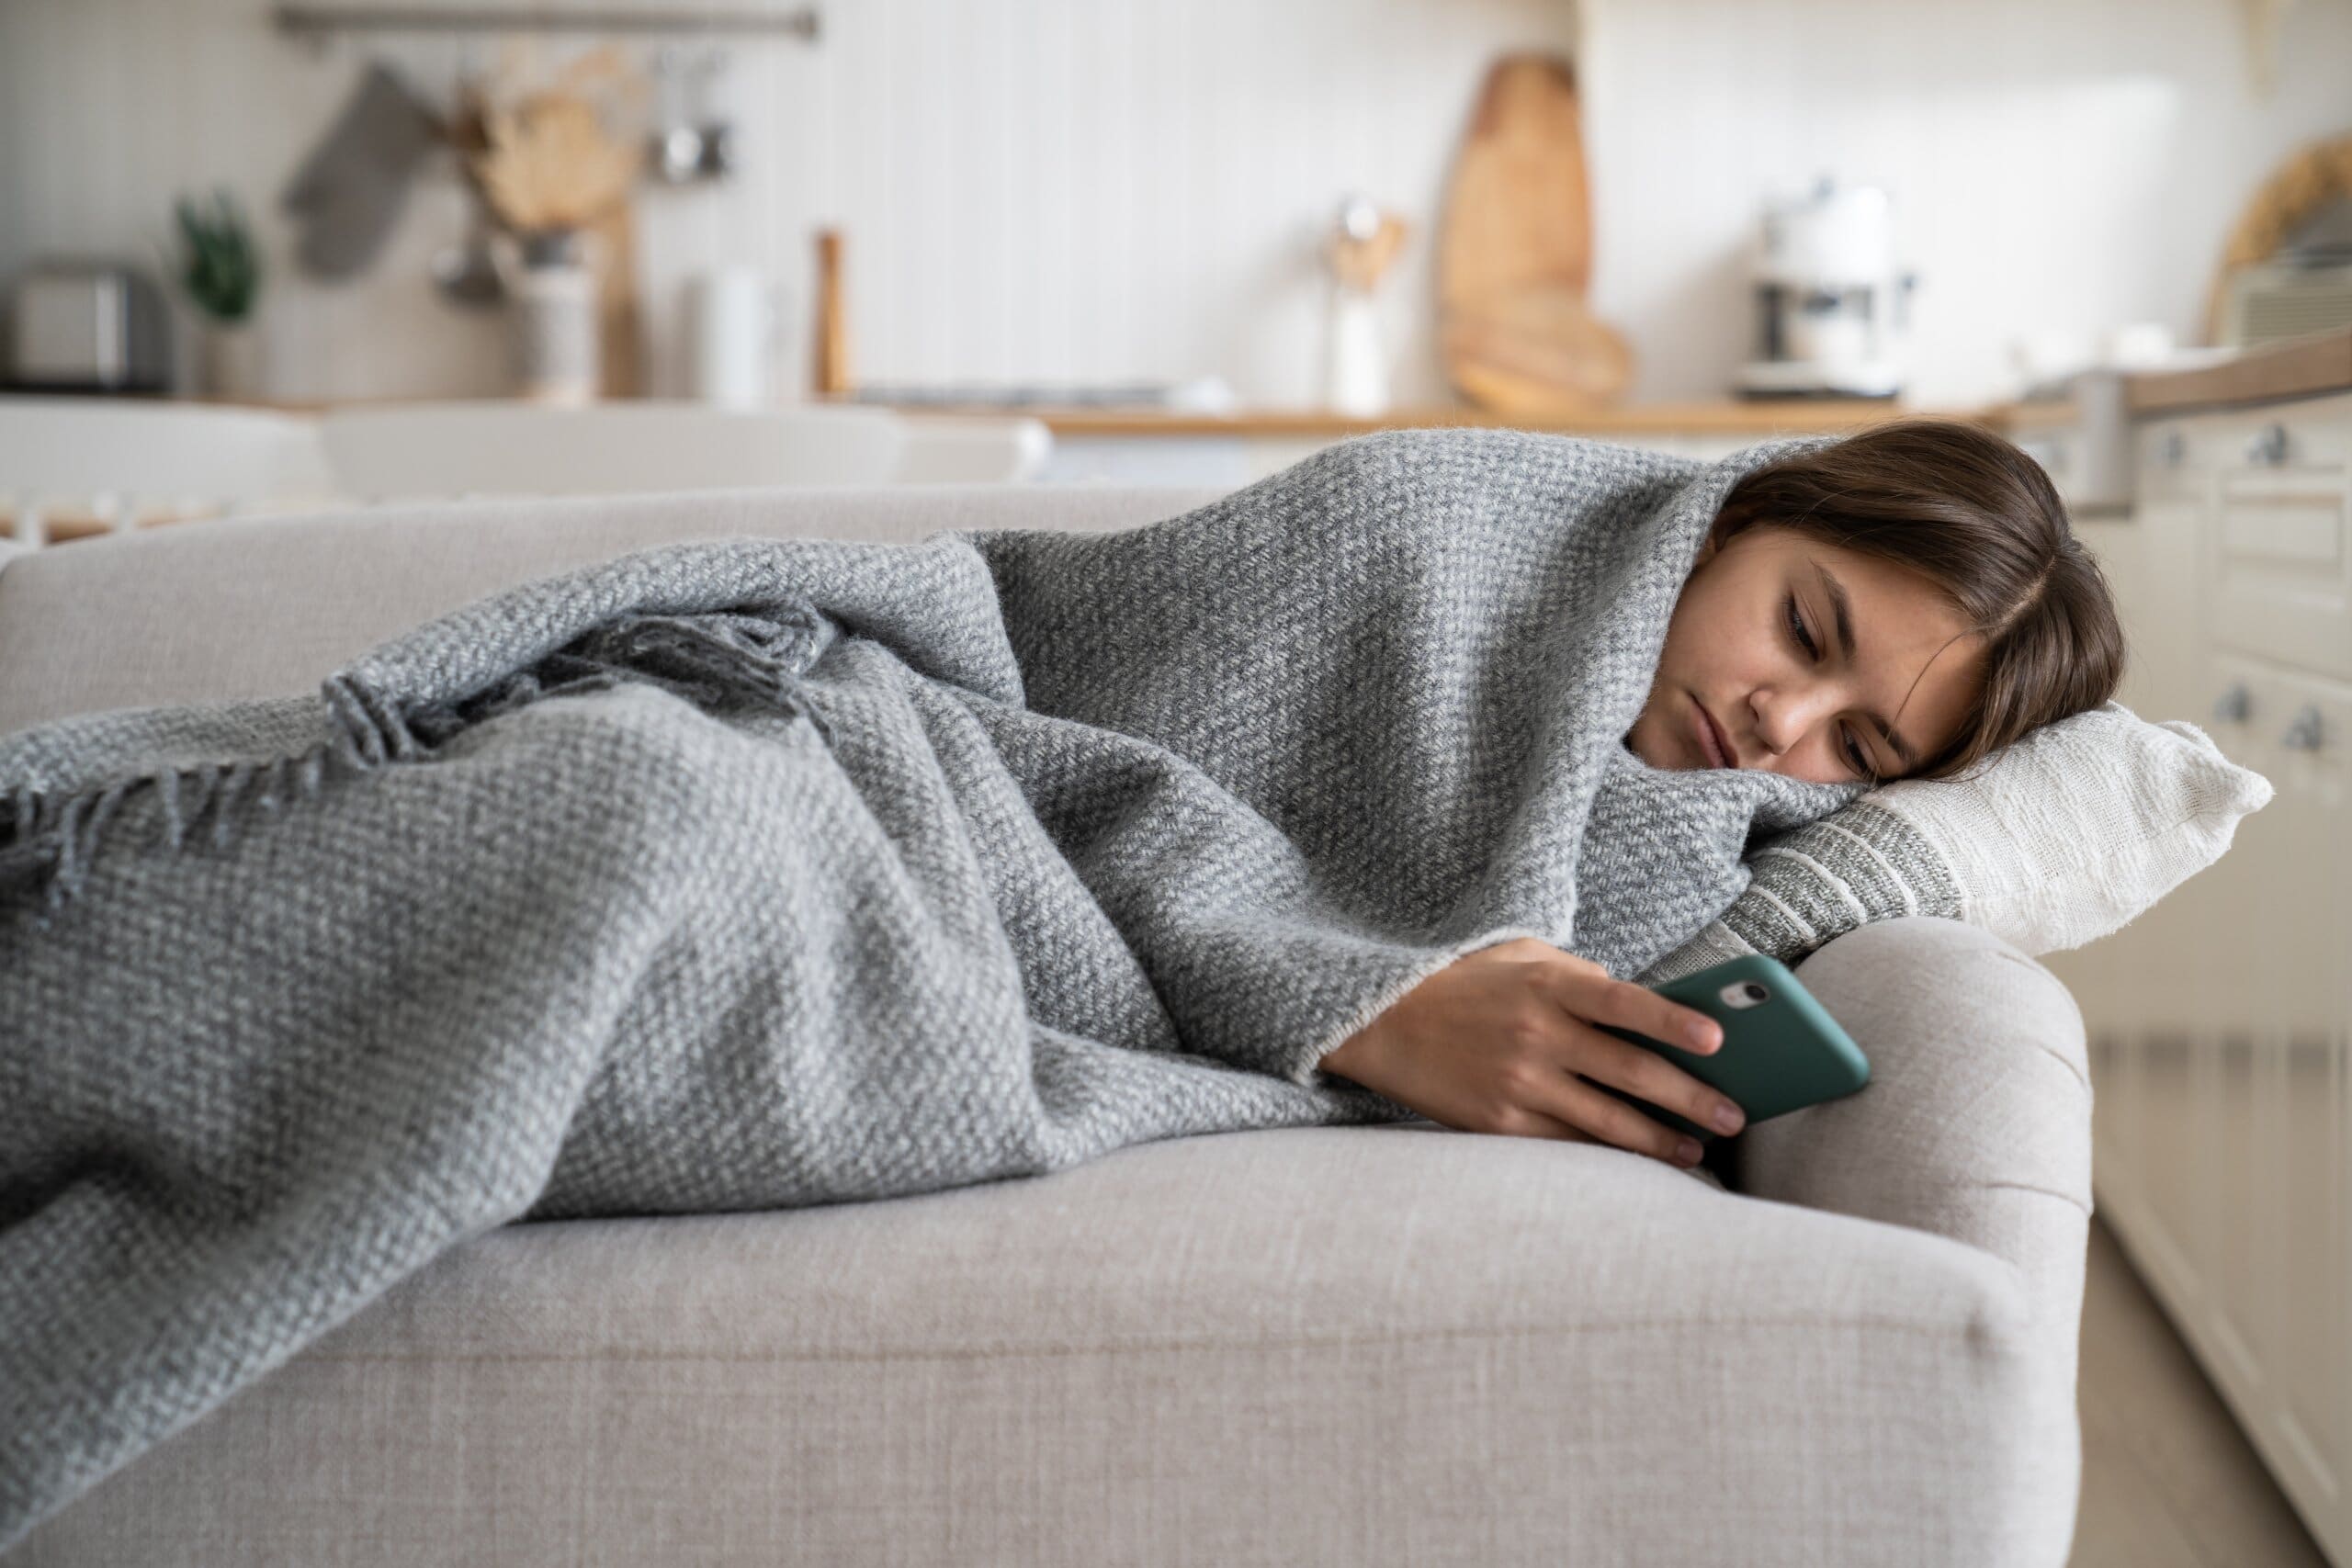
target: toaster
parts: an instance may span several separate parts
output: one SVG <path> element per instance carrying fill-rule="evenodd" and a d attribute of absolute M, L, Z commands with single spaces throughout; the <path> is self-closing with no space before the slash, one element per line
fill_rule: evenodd
<path fill-rule="evenodd" d="M 9 306 L 10 332 L 5 385 L 12 391 L 164 394 L 170 389 L 169 322 L 161 289 L 136 267 L 106 259 L 51 258 L 37 262 L 17 278 Z"/>

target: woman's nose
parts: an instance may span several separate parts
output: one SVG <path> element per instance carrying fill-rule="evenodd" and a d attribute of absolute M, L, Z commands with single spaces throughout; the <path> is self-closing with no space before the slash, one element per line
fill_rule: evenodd
<path fill-rule="evenodd" d="M 1784 754 L 1822 720 L 1836 711 L 1837 693 L 1826 690 L 1811 693 L 1760 694 L 1750 703 L 1757 718 L 1758 739 L 1775 756 Z"/>

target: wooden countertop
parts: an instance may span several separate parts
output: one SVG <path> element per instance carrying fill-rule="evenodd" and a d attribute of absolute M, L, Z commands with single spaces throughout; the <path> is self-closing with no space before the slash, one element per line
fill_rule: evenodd
<path fill-rule="evenodd" d="M 2130 418 L 2150 417 L 2205 407 L 2272 401 L 2352 390 L 2352 327 L 2268 344 L 2215 363 L 2173 370 L 2146 370 L 2121 377 L 2125 413 Z M 2081 413 L 2070 399 L 2046 399 L 1994 404 L 1984 412 L 1989 421 L 2007 432 L 2077 424 Z"/>
<path fill-rule="evenodd" d="M 1079 436 L 1345 436 L 1382 430 L 1452 426 L 1513 428 L 1548 433 L 1607 434 L 1615 433 L 1771 434 L 1849 432 L 1892 419 L 1920 416 L 1964 420 L 2002 430 L 2009 409 L 2027 405 L 1928 409 L 1885 400 L 1803 399 L 1664 401 L 1611 405 L 1570 418 L 1524 422 L 1465 404 L 1399 407 L 1377 417 L 1360 417 L 1316 408 L 1261 409 L 1224 415 L 1145 410 L 1069 407 L 862 403 L 841 397 L 811 397 L 807 403 L 888 408 L 908 417 L 1035 417 L 1057 434 Z M 315 414 L 331 407 L 379 406 L 439 400 L 422 398 L 232 400 L 199 398 L 187 400 Z M 2068 405 L 2049 405 L 2062 413 Z"/>
<path fill-rule="evenodd" d="M 814 398 L 808 401 L 891 408 L 907 416 L 1035 417 L 1060 436 L 1133 436 L 1341 437 L 1381 430 L 1441 426 L 1509 427 L 1560 434 L 1665 433 L 1753 434 L 1843 433 L 1896 418 L 1917 415 L 1968 421 L 1999 431 L 2067 424 L 2076 418 L 2067 400 L 2009 401 L 1970 408 L 1917 409 L 1896 400 L 1829 399 L 1724 400 L 1617 404 L 1564 419 L 1521 422 L 1460 403 L 1403 407 L 1369 419 L 1313 408 L 1261 409 L 1224 415 L 1130 409 L 855 403 L 853 399 Z M 2254 349 L 2226 361 L 2186 369 L 2142 372 L 2125 377 L 2127 411 L 2138 417 L 2209 405 L 2263 401 L 2352 390 L 2352 326 Z M 271 400 L 251 405 L 313 413 L 329 405 L 320 400 Z"/>
<path fill-rule="evenodd" d="M 869 403 L 842 396 L 810 396 L 805 404 L 883 407 L 909 416 L 1035 417 L 1058 432 L 1091 434 L 1168 434 L 1316 435 L 1361 434 L 1377 430 L 1453 425 L 1507 427 L 1569 433 L 1587 431 L 1763 432 L 1845 430 L 1918 412 L 1973 419 L 1978 410 L 1917 410 L 1883 400 L 1803 399 L 1668 401 L 1607 406 L 1567 419 L 1521 423 L 1475 406 L 1456 404 L 1402 407 L 1368 418 L 1317 408 L 1265 408 L 1222 415 L 1133 408 Z M 318 413 L 331 407 L 385 406 L 441 400 L 427 396 L 340 400 L 189 400 L 302 413 Z M 781 401 L 775 407 L 805 406 Z"/>
<path fill-rule="evenodd" d="M 2037 400 L 1995 404 L 1984 411 L 1986 421 L 2005 433 L 2058 425 L 2070 425 L 2079 421 L 2079 413 L 2072 400 Z"/>
<path fill-rule="evenodd" d="M 2352 326 L 2262 346 L 2228 361 L 2189 369 L 2142 373 L 2127 378 L 2126 403 L 2133 415 L 2170 412 L 2199 406 L 2286 399 L 2352 389 Z"/>
<path fill-rule="evenodd" d="M 1645 432 L 1756 434 L 1842 432 L 1907 415 L 1925 413 L 1962 419 L 1982 419 L 1980 410 L 1916 410 L 1881 400 L 1790 400 L 1634 403 L 1604 407 L 1567 419 L 1521 423 L 1482 409 L 1459 405 L 1407 406 L 1368 419 L 1318 409 L 1262 409 L 1225 415 L 1140 410 L 1032 407 L 887 405 L 912 417 L 925 413 L 1035 417 L 1059 435 L 1122 435 L 1346 436 L 1382 430 L 1446 426 L 1506 427 L 1562 434 Z"/>

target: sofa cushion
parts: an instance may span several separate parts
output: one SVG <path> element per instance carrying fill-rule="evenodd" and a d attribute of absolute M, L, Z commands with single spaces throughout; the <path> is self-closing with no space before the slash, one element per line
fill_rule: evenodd
<path fill-rule="evenodd" d="M 944 486 L 717 491 L 673 497 L 568 498 L 389 507 L 318 516 L 225 519 L 107 536 L 14 557 L 0 574 L 0 733 L 71 713 L 218 697 L 261 697 L 310 690 L 352 657 L 430 617 L 538 576 L 675 540 L 751 535 L 914 541 L 939 531 L 1020 526 L 1094 529 L 1131 526 L 1182 513 L 1223 492 L 1185 488 Z"/>
<path fill-rule="evenodd" d="M 1054 1175 L 884 1201 L 781 1213 L 507 1226 L 445 1255 L 277 1371 L 114 1476 L 27 1538 L 25 1564 L 388 1564 L 467 1555 L 496 1562 L 1388 1562 L 1707 1561 L 1735 1540 L 1747 1564 L 1980 1561 L 2014 1489 L 2023 1317 L 2008 1265 L 1935 1235 L 1724 1193 L 1651 1159 L 1602 1145 L 1474 1134 L 1412 1123 L 1165 1140 Z"/>

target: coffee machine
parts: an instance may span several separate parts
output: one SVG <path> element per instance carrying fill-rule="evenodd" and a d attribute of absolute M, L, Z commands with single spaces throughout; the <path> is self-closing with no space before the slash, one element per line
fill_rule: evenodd
<path fill-rule="evenodd" d="M 1768 208 L 1754 276 L 1757 329 L 1752 358 L 1738 368 L 1734 390 L 1745 398 L 1822 397 L 1893 399 L 1901 389 L 1908 296 L 1917 284 L 1917 275 L 1894 271 L 1889 196 L 1874 186 L 1844 186 L 1825 175 L 1807 197 Z"/>

